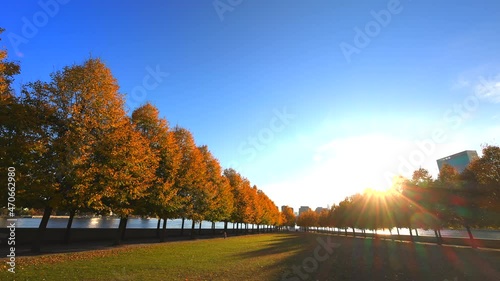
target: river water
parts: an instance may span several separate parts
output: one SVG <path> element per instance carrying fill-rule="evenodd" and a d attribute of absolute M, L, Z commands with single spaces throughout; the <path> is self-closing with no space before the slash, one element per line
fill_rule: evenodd
<path fill-rule="evenodd" d="M 119 224 L 119 218 L 75 218 L 71 228 L 117 228 Z M 156 228 L 158 220 L 155 218 L 150 219 L 130 218 L 127 223 L 127 228 Z M 500 231 L 488 230 L 480 230 L 472 229 L 473 237 L 480 239 L 491 239 L 500 240 Z M 41 218 L 18 218 L 16 224 L 16 228 L 36 228 L 40 225 Z M 442 230 L 441 232 L 443 237 L 468 238 L 467 230 L 464 229 L 460 230 Z M 56 217 L 49 220 L 47 228 L 65 228 L 69 219 Z M 175 219 L 173 220 L 167 220 L 167 228 L 174 229 L 181 229 L 182 219 Z M 419 229 L 418 234 L 422 236 L 434 236 L 434 231 Z M 7 218 L 0 218 L 0 227 L 4 228 L 8 225 Z M 212 226 L 211 222 L 203 221 L 201 227 L 208 230 Z M 409 235 L 409 229 L 400 229 L 400 235 Z M 191 228 L 191 220 L 185 220 L 184 228 Z M 216 222 L 216 228 L 221 229 L 225 226 L 223 222 Z M 389 230 L 378 230 L 376 233 L 390 235 Z M 228 223 L 228 228 L 233 229 L 232 223 Z M 393 234 L 397 234 L 396 229 L 392 229 Z M 352 229 L 348 229 L 348 233 L 352 233 Z M 196 223 L 196 229 L 200 225 Z M 251 224 L 248 228 L 252 228 Z M 372 232 L 367 230 L 368 233 Z"/>
<path fill-rule="evenodd" d="M 481 239 L 487 239 L 500 240 L 500 231 L 495 230 L 491 230 L 471 229 L 474 238 Z M 445 229 L 440 231 L 443 237 L 462 238 L 469 238 L 467 231 L 464 229 L 457 229 L 451 230 Z M 434 230 L 428 230 L 418 229 L 418 235 L 423 236 L 435 236 Z M 378 230 L 376 234 L 386 235 L 390 235 L 390 231 L 386 229 L 384 230 Z M 400 235 L 410 235 L 409 230 L 403 227 L 400 231 Z M 397 231 L 395 228 L 391 230 L 393 235 L 397 235 Z M 348 232 L 350 231 L 352 234 L 352 229 L 349 229 Z M 415 235 L 415 231 L 413 229 L 413 235 Z M 372 232 L 367 230 L 366 232 L 370 233 Z"/>
<path fill-rule="evenodd" d="M 72 225 L 72 228 L 117 228 L 119 225 L 119 218 L 74 218 Z M 151 219 L 130 218 L 127 223 L 127 228 L 157 228 L 158 219 L 155 218 Z M 41 220 L 41 218 L 18 218 L 16 222 L 16 228 L 38 228 Z M 66 228 L 68 218 L 63 218 L 57 217 L 55 218 L 50 218 L 47 227 L 50 228 Z M 173 220 L 167 220 L 167 228 L 180 229 L 182 224 L 182 219 L 175 219 Z M 0 228 L 4 228 L 8 225 L 7 218 L 0 218 Z M 208 229 L 212 227 L 212 222 L 202 221 L 202 228 Z M 184 228 L 191 228 L 192 222 L 191 220 L 185 220 Z M 224 227 L 224 222 L 216 222 L 215 227 L 220 229 Z M 233 227 L 232 223 L 228 223 L 228 229 Z M 199 223 L 197 223 L 195 228 L 199 228 Z M 248 228 L 252 228 L 250 224 Z M 163 224 L 163 219 L 161 223 Z"/>

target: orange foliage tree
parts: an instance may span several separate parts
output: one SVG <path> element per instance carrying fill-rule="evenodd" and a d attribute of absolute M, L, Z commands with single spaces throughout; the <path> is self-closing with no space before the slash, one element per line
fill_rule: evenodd
<path fill-rule="evenodd" d="M 160 241 L 164 241 L 166 233 L 166 223 L 168 218 L 174 218 L 180 206 L 179 198 L 177 196 L 177 190 L 173 188 L 180 164 L 180 155 L 178 147 L 173 134 L 169 129 L 167 121 L 159 117 L 159 112 L 157 108 L 151 104 L 147 103 L 133 111 L 132 116 L 132 120 L 136 128 L 149 142 L 149 146 L 153 153 L 158 157 L 159 161 L 155 174 L 156 177 L 145 199 L 139 202 L 137 207 L 143 215 L 159 217 L 159 222 L 163 218 L 163 229 Z"/>
<path fill-rule="evenodd" d="M 212 222 L 212 228 L 215 232 L 215 221 L 225 221 L 225 230 L 227 230 L 227 223 L 230 219 L 231 214 L 233 210 L 233 204 L 234 204 L 229 182 L 222 174 L 222 169 L 219 162 L 210 152 L 207 146 L 200 146 L 200 150 L 206 169 L 206 178 L 204 190 L 206 203 L 207 208 L 204 215 L 205 219 Z"/>
<path fill-rule="evenodd" d="M 119 93 L 119 87 L 109 68 L 100 60 L 91 58 L 80 64 L 69 66 L 51 74 L 49 82 L 36 81 L 24 85 L 18 98 L 14 95 L 11 86 L 14 75 L 19 73 L 19 65 L 6 61 L 7 52 L 0 49 L 0 145 L 0 165 L 4 167 L 15 166 L 17 179 L 23 183 L 16 191 L 19 206 L 45 210 L 33 248 L 37 252 L 51 214 L 54 209 L 70 212 L 66 236 L 68 240 L 73 218 L 78 211 L 118 215 L 121 219 L 115 243 L 121 243 L 129 215 L 156 216 L 164 219 L 164 230 L 167 218 L 189 218 L 194 222 L 203 220 L 224 221 L 227 229 L 227 222 L 277 225 L 281 223 L 281 217 L 274 203 L 256 186 L 252 188 L 248 180 L 232 169 L 223 171 L 218 161 L 205 146 L 197 147 L 191 133 L 187 130 L 179 127 L 169 130 L 167 120 L 159 118 L 158 109 L 149 103 L 136 109 L 129 118 L 124 107 L 124 96 Z"/>
<path fill-rule="evenodd" d="M 203 220 L 207 202 L 205 197 L 204 188 L 206 180 L 206 166 L 201 152 L 196 145 L 192 134 L 186 129 L 179 127 L 174 127 L 174 136 L 181 155 L 180 161 L 180 165 L 174 185 L 180 198 L 181 206 L 177 215 L 183 219 L 181 233 L 184 228 L 184 219 L 192 219 L 192 229 L 194 230 L 195 222 Z M 191 233 L 193 236 L 193 231 Z"/>

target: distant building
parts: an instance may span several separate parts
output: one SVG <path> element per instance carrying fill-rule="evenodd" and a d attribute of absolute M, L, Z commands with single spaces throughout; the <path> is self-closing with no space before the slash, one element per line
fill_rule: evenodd
<path fill-rule="evenodd" d="M 285 212 L 286 208 L 290 208 L 292 211 L 293 214 L 294 212 L 293 208 L 286 205 L 282 205 L 284 206 L 281 206 L 281 211 L 282 213 Z"/>
<path fill-rule="evenodd" d="M 315 210 L 316 213 L 320 214 L 322 211 L 322 210 L 327 209 L 322 207 L 317 207 Z"/>
<path fill-rule="evenodd" d="M 437 160 L 437 164 L 440 171 L 444 164 L 447 164 L 455 168 L 459 173 L 463 172 L 469 163 L 478 158 L 479 158 L 477 152 L 473 150 L 467 150 L 462 152 L 451 155 Z"/>
<path fill-rule="evenodd" d="M 312 210 L 307 206 L 301 206 L 299 209 L 299 217 L 302 213 Z"/>

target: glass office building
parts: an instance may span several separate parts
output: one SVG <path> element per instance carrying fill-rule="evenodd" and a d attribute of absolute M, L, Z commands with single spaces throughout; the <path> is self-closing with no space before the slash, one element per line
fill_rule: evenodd
<path fill-rule="evenodd" d="M 445 157 L 437 160 L 437 163 L 440 171 L 444 164 L 447 164 L 453 167 L 460 173 L 466 168 L 469 163 L 478 158 L 478 155 L 476 151 L 472 150 L 468 150 L 462 152 Z"/>

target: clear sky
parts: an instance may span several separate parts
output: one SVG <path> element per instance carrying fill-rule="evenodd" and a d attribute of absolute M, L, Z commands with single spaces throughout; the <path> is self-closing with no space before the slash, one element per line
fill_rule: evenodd
<path fill-rule="evenodd" d="M 436 159 L 468 149 L 480 151 L 482 144 L 500 145 L 500 1 L 412 1 L 408 0 L 354 1 L 350 0 L 322 1 L 221 0 L 193 1 L 103 1 L 59 0 L 19 1 L 2 1 L 0 26 L 6 29 L 1 45 L 8 50 L 10 59 L 19 61 L 23 70 L 15 85 L 39 79 L 48 80 L 51 72 L 92 57 L 100 57 L 111 69 L 127 98 L 129 112 L 147 101 L 154 103 L 172 127 L 177 124 L 190 129 L 199 145 L 206 144 L 225 168 L 233 167 L 272 198 L 277 205 L 325 207 L 367 187 L 383 188 L 389 185 L 391 175 L 402 174 L 407 177 L 420 166 L 437 175 Z"/>

